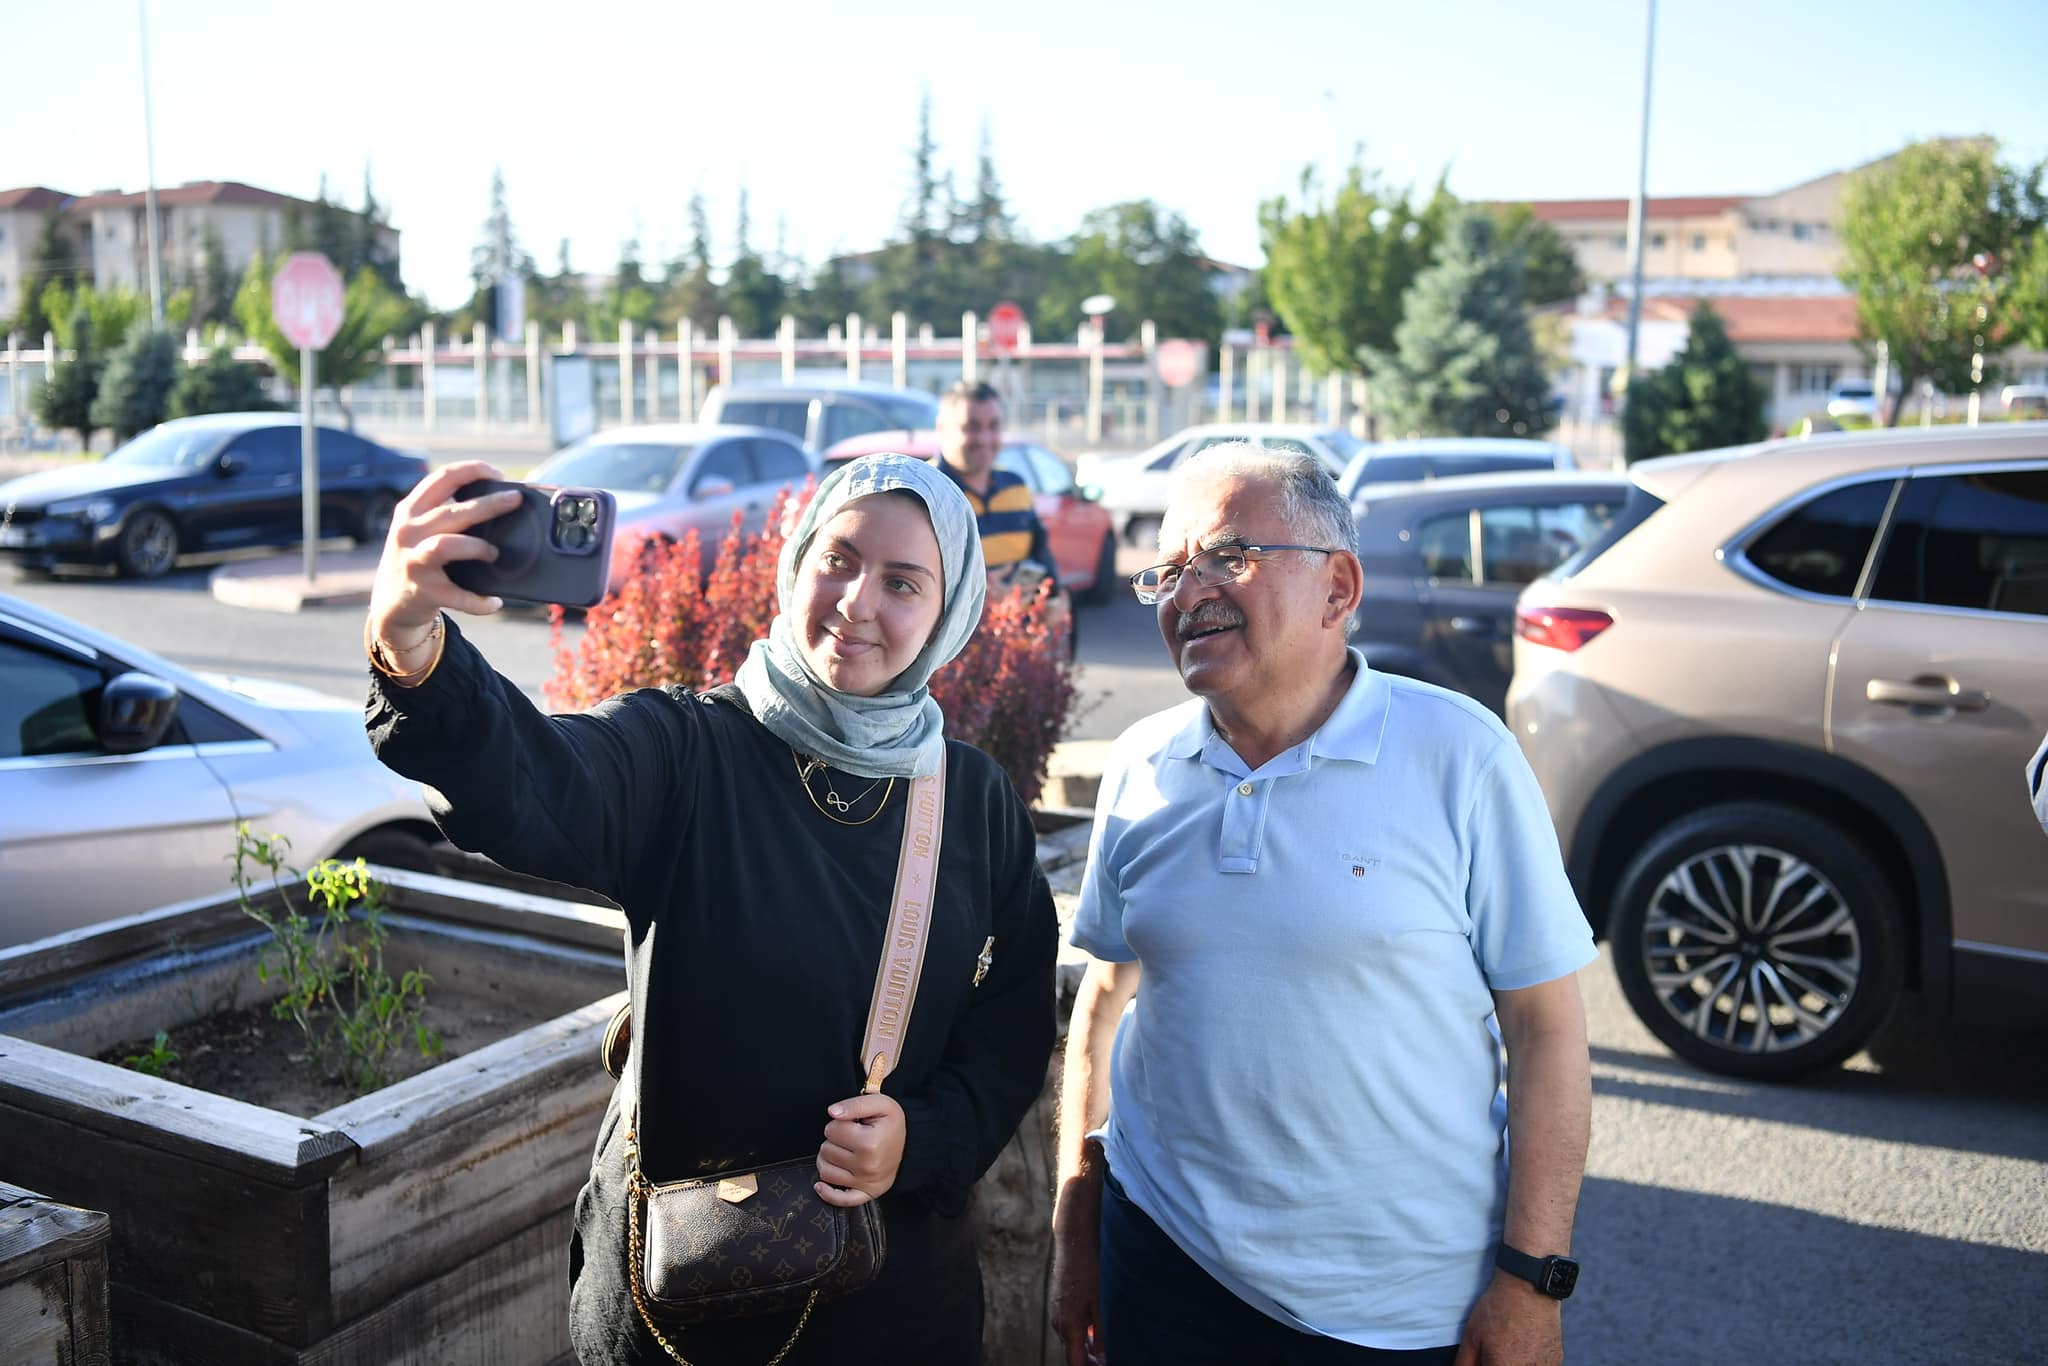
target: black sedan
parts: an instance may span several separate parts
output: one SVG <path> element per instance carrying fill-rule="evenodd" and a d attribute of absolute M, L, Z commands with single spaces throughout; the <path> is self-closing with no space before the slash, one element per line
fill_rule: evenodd
<path fill-rule="evenodd" d="M 1545 472 L 1461 476 L 1384 489 L 1358 505 L 1357 522 L 1365 581 L 1354 640 L 1373 668 L 1437 684 L 1467 694 L 1500 714 L 1512 672 L 1515 603 L 1523 586 L 1560 566 L 1604 531 L 1624 502 L 1630 485 L 1624 476 Z"/>
<path fill-rule="evenodd" d="M 39 472 L 0 484 L 0 551 L 28 568 L 111 563 L 127 574 L 148 579 L 165 573 L 182 553 L 297 544 L 303 531 L 300 420 L 287 413 L 212 414 L 167 422 L 123 445 L 99 461 Z M 318 428 L 321 535 L 347 535 L 367 543 L 383 539 L 396 502 L 426 474 L 427 462 L 338 429 Z"/>

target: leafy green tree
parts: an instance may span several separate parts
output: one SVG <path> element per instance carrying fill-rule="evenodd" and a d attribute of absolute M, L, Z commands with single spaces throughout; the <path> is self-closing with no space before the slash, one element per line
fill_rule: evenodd
<path fill-rule="evenodd" d="M 2019 328 L 2029 304 L 2016 296 L 2026 280 L 2001 267 L 2033 259 L 2048 211 L 2042 195 L 2043 165 L 2023 171 L 1999 163 L 1991 144 L 1981 141 L 1932 141 L 1916 144 L 1854 178 L 1843 196 L 1843 281 L 1856 294 L 1860 329 L 1866 340 L 1886 342 L 1892 371 L 1908 394 L 1924 378 L 1945 392 L 1960 393 L 1972 387 L 1972 356 Z M 1994 368 L 1987 366 L 1984 383 L 1991 384 Z M 1889 421 L 1898 421 L 1899 405 L 1894 405 Z"/>
<path fill-rule="evenodd" d="M 1637 376 L 1629 385 L 1623 415 L 1624 455 L 1629 462 L 1658 455 L 1723 448 L 1761 440 L 1768 433 L 1764 414 L 1765 394 L 1736 351 L 1715 311 L 1703 301 L 1691 317 L 1686 346 L 1661 370 Z"/>
<path fill-rule="evenodd" d="M 2048 230 L 2037 230 L 2016 250 L 2010 268 L 2010 296 L 2012 301 L 2011 340 L 2017 345 L 2033 350 L 2048 351 Z"/>
<path fill-rule="evenodd" d="M 1037 302 L 1037 328 L 1047 336 L 1072 331 L 1082 322 L 1081 302 L 1093 294 L 1107 294 L 1116 300 L 1111 332 L 1135 333 L 1140 322 L 1150 318 L 1161 336 L 1203 338 L 1214 344 L 1220 337 L 1222 317 L 1197 234 L 1181 215 L 1148 199 L 1107 206 L 1088 213 L 1069 245 L 1068 257 Z"/>
<path fill-rule="evenodd" d="M 1517 203 L 1491 208 L 1504 247 L 1521 255 L 1523 262 L 1523 303 L 1530 308 L 1574 299 L 1586 289 L 1585 277 L 1572 250 L 1555 228 L 1535 215 L 1528 203 Z"/>
<path fill-rule="evenodd" d="M 100 291 L 85 282 L 73 288 L 58 282 L 44 288 L 42 306 L 53 325 L 59 347 L 76 350 L 80 343 L 80 334 L 74 329 L 79 308 L 85 311 L 91 346 L 104 355 L 119 346 L 148 317 L 148 301 L 139 291 L 116 287 Z"/>
<path fill-rule="evenodd" d="M 1549 383 L 1533 343 L 1522 303 L 1522 257 L 1501 242 L 1493 217 L 1480 210 L 1462 210 L 1447 223 L 1435 262 L 1419 275 L 1406 295 L 1392 353 L 1364 347 L 1363 355 L 1380 392 L 1383 410 L 1396 433 L 1417 435 L 1534 436 L 1550 427 Z"/>
<path fill-rule="evenodd" d="M 165 420 L 182 365 L 175 340 L 168 331 L 152 328 L 137 329 L 108 359 L 91 411 L 92 422 L 112 429 L 117 442 L 123 442 Z"/>
<path fill-rule="evenodd" d="M 45 214 L 30 256 L 29 269 L 20 282 L 20 308 L 5 329 L 18 333 L 26 346 L 40 346 L 44 332 L 54 332 L 58 316 L 44 310 L 44 295 L 51 286 L 71 287 L 90 277 L 89 261 L 73 236 L 64 229 L 57 213 Z"/>
<path fill-rule="evenodd" d="M 330 344 L 317 354 L 317 382 L 329 390 L 352 430 L 354 421 L 343 394 L 344 388 L 376 373 L 382 365 L 387 339 L 407 332 L 421 320 L 421 309 L 411 300 L 392 291 L 374 271 L 364 267 L 346 285 L 342 322 Z M 271 283 L 278 264 L 259 255 L 251 261 L 235 300 L 235 314 L 245 336 L 266 350 L 279 374 L 295 377 L 300 373 L 300 356 L 274 318 L 271 305 Z"/>
<path fill-rule="evenodd" d="M 266 391 L 261 372 L 254 365 L 234 359 L 230 347 L 213 348 L 204 363 L 184 368 L 171 395 L 169 413 L 174 418 L 214 413 L 274 410 L 277 406 Z"/>
<path fill-rule="evenodd" d="M 93 330 L 87 305 L 81 301 L 76 303 L 62 330 L 73 339 L 68 348 L 74 351 L 73 359 L 51 365 L 43 386 L 36 393 L 36 412 L 43 423 L 53 429 L 77 431 L 82 446 L 90 447 L 92 436 L 100 424 L 93 419 L 92 410 L 98 387 L 101 363 L 93 343 Z"/>
<path fill-rule="evenodd" d="M 1260 222 L 1267 263 L 1261 279 L 1274 307 L 1313 371 L 1360 374 L 1365 370 L 1362 348 L 1392 352 L 1407 291 L 1431 260 L 1453 202 L 1441 180 L 1430 197 L 1418 206 L 1407 189 L 1393 189 L 1365 165 L 1361 154 L 1347 171 L 1343 184 L 1325 201 L 1313 167 L 1303 170 L 1297 210 L 1282 196 L 1260 206 Z"/>

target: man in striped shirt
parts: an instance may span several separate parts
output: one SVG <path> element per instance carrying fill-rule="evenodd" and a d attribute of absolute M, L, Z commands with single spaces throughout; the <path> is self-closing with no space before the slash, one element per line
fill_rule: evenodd
<path fill-rule="evenodd" d="M 1054 592 L 1046 607 L 1045 621 L 1053 634 L 1066 636 L 1070 654 L 1078 649 L 1078 622 L 1066 593 L 1061 589 L 1046 531 L 1036 512 L 1031 488 L 1018 474 L 996 467 L 1002 444 L 1003 404 L 999 392 L 987 383 L 959 381 L 941 395 L 936 427 L 941 453 L 940 466 L 962 490 L 976 514 L 988 576 L 990 598 L 1016 591 L 1035 592 L 1042 579 L 1051 579 Z"/>

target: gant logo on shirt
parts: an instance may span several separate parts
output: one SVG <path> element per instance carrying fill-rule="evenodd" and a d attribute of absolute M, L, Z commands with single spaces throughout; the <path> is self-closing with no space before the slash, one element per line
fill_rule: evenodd
<path fill-rule="evenodd" d="M 1340 855 L 1341 859 L 1350 865 L 1351 875 L 1356 878 L 1364 878 L 1369 872 L 1377 870 L 1381 862 L 1378 858 L 1359 855 Z"/>

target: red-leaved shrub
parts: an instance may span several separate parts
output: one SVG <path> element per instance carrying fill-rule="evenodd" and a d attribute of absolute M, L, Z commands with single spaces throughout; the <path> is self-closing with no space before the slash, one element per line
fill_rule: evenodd
<path fill-rule="evenodd" d="M 705 574 L 697 534 L 691 530 L 681 541 L 653 537 L 642 542 L 631 570 L 615 578 L 606 597 L 586 614 L 583 636 L 571 646 L 563 637 L 563 609 L 552 608 L 556 673 L 544 689 L 545 700 L 557 711 L 582 710 L 618 693 L 640 687 L 680 685 L 697 692 L 730 681 L 755 640 L 764 637 L 776 609 L 775 574 L 786 528 L 797 520 L 786 494 L 771 509 L 764 532 L 746 533 L 736 520 Z M 979 746 L 1001 765 L 1027 803 L 1038 799 L 1051 753 L 1070 723 L 1079 692 L 1065 633 L 1048 625 L 1044 589 L 1037 594 L 992 595 L 978 630 L 960 656 L 933 677 L 930 688 L 945 713 L 947 735 Z"/>

